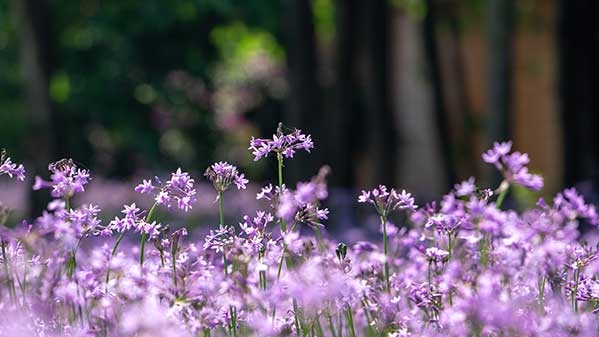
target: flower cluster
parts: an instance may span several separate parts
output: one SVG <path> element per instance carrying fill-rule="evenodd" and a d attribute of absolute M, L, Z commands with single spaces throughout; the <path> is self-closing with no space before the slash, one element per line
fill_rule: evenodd
<path fill-rule="evenodd" d="M 268 185 L 256 196 L 270 205 L 240 219 L 238 225 L 207 226 L 205 234 L 190 233 L 183 227 L 174 231 L 151 220 L 154 208 L 161 204 L 186 209 L 185 195 L 194 198 L 193 179 L 179 170 L 166 182 L 146 180 L 135 189 L 141 193 L 155 193 L 155 205 L 147 212 L 133 202 L 125 206 L 120 215 L 103 228 L 99 208 L 89 204 L 67 208 L 67 198 L 52 200 L 45 213 L 34 222 L 0 229 L 0 336 L 103 336 L 188 337 L 192 336 L 339 337 L 409 337 L 530 336 L 597 337 L 599 306 L 599 249 L 595 229 L 584 235 L 579 230 L 580 221 L 597 224 L 597 210 L 574 189 L 566 189 L 547 202 L 541 198 L 534 207 L 521 211 L 497 208 L 497 196 L 471 178 L 455 186 L 442 200 L 417 207 L 411 194 L 381 186 L 361 194 L 357 201 L 374 205 L 381 218 L 384 239 L 367 241 L 366 235 L 345 244 L 328 235 L 319 220 L 326 217 L 318 207 L 327 196 L 326 168 L 308 182 L 297 184 L 295 190 Z M 507 163 L 512 160 L 523 164 L 522 155 L 509 154 L 509 146 L 501 143 L 486 157 L 500 153 L 496 161 L 511 183 L 518 165 Z M 233 167 L 221 162 L 210 168 L 222 191 L 235 182 Z M 408 210 L 409 216 L 393 224 L 387 220 L 393 210 Z M 293 228 L 300 222 L 319 227 L 316 236 Z M 107 235 L 120 232 L 111 250 L 109 238 L 99 239 L 92 234 Z M 143 242 L 128 242 L 127 232 L 142 233 Z M 73 178 L 79 172 L 52 166 L 54 170 Z M 279 231 L 275 221 L 283 223 L 289 219 L 291 230 Z M 153 241 L 152 247 L 144 247 L 146 236 Z M 60 196 L 71 196 L 72 187 Z"/>
<path fill-rule="evenodd" d="M 145 233 L 148 237 L 148 239 L 154 239 L 159 235 L 163 226 L 155 221 L 150 223 L 145 218 L 146 212 L 140 210 L 134 202 L 130 205 L 124 205 L 124 209 L 120 212 L 125 215 L 122 217 L 116 217 L 102 230 L 100 234 L 108 236 L 112 235 L 113 231 L 120 233 L 123 233 L 132 230 L 138 233 Z"/>
<path fill-rule="evenodd" d="M 271 152 L 282 155 L 286 158 L 292 158 L 297 150 L 304 150 L 308 153 L 315 146 L 310 135 L 302 134 L 301 130 L 295 129 L 290 134 L 284 134 L 282 130 L 282 126 L 280 123 L 276 134 L 274 134 L 272 139 L 251 138 L 249 149 L 255 157 L 254 160 L 257 161 L 267 156 Z"/>
<path fill-rule="evenodd" d="M 72 197 L 77 193 L 82 193 L 85 189 L 84 187 L 90 179 L 90 174 L 88 170 L 78 168 L 72 159 L 62 159 L 49 165 L 47 169 L 51 172 L 50 181 L 46 181 L 38 176 L 35 177 L 35 181 L 33 187 L 34 190 L 39 190 L 43 188 L 51 188 L 51 197 L 68 199 Z"/>
<path fill-rule="evenodd" d="M 57 199 L 48 205 L 48 209 L 41 216 L 36 219 L 35 224 L 39 229 L 40 233 L 45 234 L 50 234 L 56 239 L 66 244 L 66 246 L 75 247 L 77 241 L 86 236 L 99 234 L 101 220 L 97 218 L 101 210 L 98 206 L 90 204 L 84 204 L 77 208 L 65 209 L 66 204 L 63 200 Z"/>
<path fill-rule="evenodd" d="M 327 198 L 328 194 L 327 187 L 325 179 L 330 170 L 326 165 L 320 169 L 318 174 L 309 182 L 299 182 L 295 191 L 285 190 L 281 196 L 280 201 L 277 206 L 277 216 L 287 221 L 293 221 L 297 223 L 303 223 L 313 227 L 323 227 L 322 221 L 328 219 L 329 210 L 327 208 L 319 209 L 319 202 Z M 258 196 L 268 196 L 264 190 Z"/>
<path fill-rule="evenodd" d="M 25 167 L 21 164 L 16 164 L 12 162 L 10 157 L 7 157 L 6 152 L 3 148 L 0 154 L 0 175 L 7 174 L 11 179 L 14 175 L 18 181 L 25 181 Z"/>
<path fill-rule="evenodd" d="M 508 182 L 518 184 L 535 191 L 540 190 L 543 186 L 543 178 L 539 175 L 529 173 L 528 169 L 526 166 L 530 161 L 527 153 L 514 152 L 510 153 L 512 146 L 512 141 L 499 143 L 495 142 L 493 148 L 483 154 L 483 160 L 487 163 L 495 165 L 496 168 L 501 171 L 505 178 Z"/>
<path fill-rule="evenodd" d="M 213 183 L 214 187 L 218 193 L 222 193 L 228 189 L 231 184 L 235 184 L 238 189 L 245 189 L 246 185 L 249 181 L 245 178 L 244 174 L 238 172 L 238 169 L 234 166 L 225 162 L 217 162 L 207 168 L 204 174 L 209 180 Z"/>
<path fill-rule="evenodd" d="M 358 203 L 370 203 L 374 205 L 378 213 L 383 216 L 387 216 L 391 212 L 395 210 L 409 210 L 414 211 L 418 208 L 414 203 L 414 198 L 403 189 L 399 194 L 394 188 L 389 191 L 387 187 L 383 185 L 379 185 L 378 187 L 368 191 L 362 191 L 362 192 L 358 199 Z"/>
<path fill-rule="evenodd" d="M 171 178 L 163 184 L 157 176 L 152 183 L 152 180 L 143 180 L 142 183 L 135 187 L 135 191 L 142 194 L 154 194 L 154 199 L 156 204 L 165 206 L 169 209 L 174 206 L 186 212 L 192 209 L 192 205 L 196 200 L 196 191 L 194 188 L 194 181 L 187 172 L 183 172 L 179 167 L 175 172 L 171 174 Z"/>

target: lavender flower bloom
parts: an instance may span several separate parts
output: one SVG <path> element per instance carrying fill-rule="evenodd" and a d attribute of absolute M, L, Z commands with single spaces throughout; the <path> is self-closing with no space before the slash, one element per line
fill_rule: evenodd
<path fill-rule="evenodd" d="M 145 212 L 140 210 L 134 202 L 130 205 L 124 205 L 124 209 L 120 212 L 124 214 L 124 217 L 116 217 L 103 229 L 97 232 L 102 235 L 110 235 L 113 231 L 121 233 L 131 230 L 140 233 L 144 233 L 148 235 L 148 239 L 150 240 L 158 237 L 163 228 L 162 224 L 154 222 L 150 223 L 146 222 L 144 218 Z"/>
<path fill-rule="evenodd" d="M 438 263 L 446 261 L 449 255 L 449 252 L 438 248 L 436 247 L 429 247 L 431 248 L 426 248 L 425 253 L 425 255 L 429 261 L 429 262 L 434 263 Z"/>
<path fill-rule="evenodd" d="M 238 189 L 245 189 L 246 185 L 249 181 L 245 179 L 244 174 L 239 173 L 236 167 L 226 162 L 217 162 L 207 168 L 204 174 L 213 184 L 218 193 L 222 193 L 226 191 L 231 184 L 235 184 Z"/>
<path fill-rule="evenodd" d="M 359 203 L 370 203 L 374 205 L 378 213 L 383 216 L 387 216 L 390 212 L 398 209 L 414 211 L 418 208 L 414 203 L 414 198 L 403 189 L 401 193 L 397 193 L 395 189 L 388 191 L 386 186 L 380 184 L 378 187 L 368 191 L 363 191 L 358 200 Z"/>
<path fill-rule="evenodd" d="M 308 153 L 315 146 L 310 135 L 305 135 L 301 133 L 301 130 L 295 129 L 291 134 L 283 134 L 282 129 L 282 125 L 280 124 L 276 134 L 274 134 L 272 139 L 261 139 L 252 137 L 249 149 L 255 157 L 254 160 L 257 161 L 267 156 L 271 152 L 282 155 L 286 158 L 292 158 L 297 150 L 304 150 Z"/>
<path fill-rule="evenodd" d="M 468 196 L 475 192 L 476 188 L 475 181 L 474 177 L 470 177 L 467 181 L 463 181 L 463 182 L 454 186 L 455 191 L 455 195 L 459 197 Z"/>
<path fill-rule="evenodd" d="M 194 181 L 187 172 L 183 172 L 179 167 L 176 172 L 172 173 L 170 179 L 164 183 L 161 182 L 159 178 L 155 177 L 153 184 L 151 180 L 143 180 L 142 183 L 135 187 L 135 191 L 141 194 L 147 194 L 156 193 L 154 197 L 156 204 L 165 206 L 170 209 L 174 206 L 186 212 L 192 209 L 192 205 L 196 200 L 196 191 L 194 188 Z"/>
<path fill-rule="evenodd" d="M 529 173 L 528 169 L 526 166 L 530 161 L 528 154 L 517 152 L 510 153 L 512 145 L 512 141 L 500 143 L 495 142 L 494 147 L 483 154 L 483 160 L 487 163 L 495 165 L 496 168 L 501 171 L 505 178 L 508 182 L 518 184 L 535 191 L 540 190 L 543 186 L 543 178 L 538 175 Z"/>
<path fill-rule="evenodd" d="M 277 216 L 288 221 L 294 220 L 298 223 L 303 223 L 313 227 L 323 227 L 322 220 L 328 219 L 328 209 L 320 209 L 318 206 L 319 201 L 325 199 L 328 195 L 326 181 L 326 177 L 330 171 L 329 166 L 325 166 L 320 169 L 318 174 L 309 182 L 301 182 L 297 184 L 296 192 L 287 190 L 281 195 L 277 209 Z"/>
<path fill-rule="evenodd" d="M 565 189 L 562 193 L 557 194 L 554 199 L 554 208 L 567 219 L 573 220 L 579 217 L 585 218 L 588 221 L 595 226 L 599 225 L 599 217 L 597 213 L 596 208 L 594 205 L 587 204 L 582 196 L 580 196 L 574 187 L 569 189 Z"/>
<path fill-rule="evenodd" d="M 21 164 L 18 165 L 12 162 L 10 157 L 6 157 L 6 152 L 3 148 L 0 154 L 0 175 L 7 174 L 11 179 L 14 175 L 18 181 L 25 181 L 25 170 L 23 165 Z"/>
<path fill-rule="evenodd" d="M 88 170 L 78 168 L 74 163 L 72 159 L 63 159 L 49 165 L 48 168 L 51 173 L 51 181 L 46 181 L 38 176 L 35 177 L 35 182 L 33 186 L 33 190 L 38 190 L 44 188 L 52 188 L 51 195 L 55 198 L 70 198 L 77 193 L 84 192 L 84 187 L 90 179 L 90 175 Z"/>

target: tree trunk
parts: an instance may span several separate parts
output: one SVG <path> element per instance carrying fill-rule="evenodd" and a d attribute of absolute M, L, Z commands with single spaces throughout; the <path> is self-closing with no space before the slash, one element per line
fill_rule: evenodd
<path fill-rule="evenodd" d="M 395 140 L 397 139 L 394 119 L 391 107 L 389 94 L 390 90 L 389 85 L 389 40 L 388 36 L 389 16 L 388 2 L 384 0 L 370 0 L 361 2 L 362 6 L 364 22 L 363 31 L 364 64 L 365 66 L 363 87 L 365 112 L 364 121 L 367 127 L 366 133 L 368 141 L 368 159 L 373 173 L 372 177 L 374 183 L 394 185 L 397 174 L 396 165 L 397 148 Z"/>
<path fill-rule="evenodd" d="M 580 0 L 576 1 L 562 0 L 558 11 L 559 15 L 558 51 L 559 55 L 559 85 L 560 107 L 562 117 L 564 137 L 564 182 L 568 185 L 572 185 L 584 179 L 594 178 L 597 185 L 599 159 L 599 135 L 594 129 L 598 124 L 599 105 L 597 95 L 599 70 L 598 31 L 597 22 L 599 18 L 598 11 L 599 4 L 594 0 Z"/>
<path fill-rule="evenodd" d="M 488 104 L 487 140 L 489 145 L 496 141 L 507 141 L 511 136 L 510 127 L 512 104 L 512 96 L 513 40 L 514 0 L 488 0 L 487 14 L 488 28 Z M 488 177 L 490 183 L 498 183 L 499 177 L 495 169 L 490 169 Z"/>
<path fill-rule="evenodd" d="M 308 179 L 317 172 L 324 159 L 325 146 L 323 134 L 324 128 L 320 107 L 320 88 L 317 77 L 318 66 L 311 2 L 307 0 L 285 0 L 285 7 L 288 78 L 290 86 L 290 94 L 285 121 L 286 125 L 290 127 L 296 127 L 313 136 L 315 147 L 311 155 L 300 158 L 301 163 L 289 161 L 287 182 L 292 182 L 302 179 Z"/>
<path fill-rule="evenodd" d="M 427 11 L 423 24 L 424 46 L 430 80 L 433 91 L 434 109 L 435 125 L 440 144 L 443 170 L 447 176 L 445 190 L 450 190 L 457 179 L 453 157 L 452 143 L 447 112 L 447 108 L 445 100 L 442 74 L 437 42 L 436 25 L 437 21 L 435 0 L 426 0 Z"/>
<path fill-rule="evenodd" d="M 36 174 L 46 176 L 48 163 L 55 160 L 56 144 L 52 106 L 49 95 L 49 80 L 51 63 L 50 40 L 50 27 L 49 4 L 47 0 L 14 0 L 14 11 L 17 22 L 17 29 L 20 42 L 20 49 L 21 67 L 25 85 L 29 125 L 28 134 L 28 153 L 27 158 L 32 161 L 28 164 L 30 168 L 29 173 L 32 176 Z M 31 215 L 40 215 L 48 199 L 39 193 L 33 193 L 30 199 L 31 203 L 30 210 Z"/>
<path fill-rule="evenodd" d="M 336 0 L 336 21 L 335 80 L 334 105 L 328 120 L 329 129 L 328 158 L 332 169 L 331 184 L 339 187 L 350 188 L 353 182 L 352 155 L 355 144 L 351 129 L 355 129 L 356 113 L 354 102 L 354 79 L 353 68 L 355 64 L 355 47 L 354 43 L 356 18 L 356 0 Z"/>

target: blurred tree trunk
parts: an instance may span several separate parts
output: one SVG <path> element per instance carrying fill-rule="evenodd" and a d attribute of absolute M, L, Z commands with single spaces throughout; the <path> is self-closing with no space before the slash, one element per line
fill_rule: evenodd
<path fill-rule="evenodd" d="M 448 3 L 448 6 L 444 8 L 444 13 L 446 13 L 452 45 L 449 51 L 451 60 L 450 62 L 455 80 L 456 110 L 461 119 L 461 124 L 460 132 L 453 136 L 457 137 L 456 144 L 458 155 L 454 157 L 454 164 L 457 168 L 458 179 L 468 176 L 479 176 L 476 163 L 479 161 L 477 151 L 475 148 L 476 141 L 475 134 L 477 126 L 476 119 L 473 113 L 468 94 L 468 80 L 464 63 L 462 37 L 459 14 L 459 0 L 455 0 Z M 467 173 L 460 177 L 460 173 Z"/>
<path fill-rule="evenodd" d="M 599 122 L 599 104 L 597 94 L 599 86 L 599 24 L 599 3 L 595 0 L 561 0 L 558 11 L 559 17 L 558 49 L 559 53 L 559 74 L 560 108 L 563 122 L 564 142 L 564 182 L 568 185 L 572 185 L 584 179 L 592 178 L 599 187 L 598 177 L 599 163 L 599 134 L 595 129 Z"/>
<path fill-rule="evenodd" d="M 28 150 L 27 158 L 32 161 L 30 165 L 29 175 L 47 175 L 47 163 L 54 160 L 57 148 L 52 107 L 49 95 L 49 79 L 51 68 L 50 20 L 49 9 L 49 2 L 45 0 L 13 0 L 13 8 L 17 24 L 18 35 L 20 42 L 20 51 L 21 67 L 25 85 L 29 125 L 27 146 Z M 30 198 L 31 202 L 30 215 L 40 215 L 48 199 L 41 193 L 33 193 Z"/>
<path fill-rule="evenodd" d="M 390 9 L 387 0 L 360 1 L 363 21 L 362 39 L 364 63 L 363 80 L 362 87 L 364 91 L 364 104 L 365 110 L 364 121 L 368 143 L 367 148 L 367 158 L 373 173 L 372 178 L 374 183 L 394 185 L 397 174 L 396 167 L 397 145 L 395 140 L 397 139 L 395 124 L 390 102 L 389 71 L 390 67 L 389 56 L 389 40 L 388 33 Z"/>
<path fill-rule="evenodd" d="M 329 162 L 332 168 L 331 183 L 336 186 L 350 188 L 353 182 L 352 155 L 354 148 L 354 137 L 352 137 L 352 129 L 355 129 L 356 111 L 354 104 L 354 76 L 353 72 L 355 52 L 354 40 L 355 36 L 356 14 L 356 0 L 337 0 L 335 4 L 336 12 L 336 24 L 335 79 L 334 106 L 329 115 L 328 124 L 331 126 L 329 130 L 328 153 Z"/>
<path fill-rule="evenodd" d="M 507 141 L 511 136 L 510 127 L 512 104 L 513 37 L 514 15 L 514 0 L 488 0 L 487 9 L 487 17 L 488 25 L 487 29 L 488 39 L 488 105 L 487 140 L 490 145 L 495 141 Z M 499 177 L 496 171 L 490 167 L 487 180 L 492 184 L 498 183 Z"/>
<path fill-rule="evenodd" d="M 285 12 L 286 42 L 288 73 L 288 78 L 290 86 L 290 94 L 288 106 L 286 112 L 286 126 L 298 128 L 313 136 L 315 147 L 311 155 L 303 157 L 299 160 L 293 161 L 288 161 L 288 182 L 294 182 L 301 179 L 306 180 L 317 173 L 319 166 L 323 164 L 325 148 L 324 125 L 320 108 L 320 88 L 317 76 L 318 67 L 312 9 L 310 0 L 285 0 Z"/>
<path fill-rule="evenodd" d="M 438 19 L 437 16 L 436 0 L 426 0 L 426 13 L 423 24 L 424 46 L 428 69 L 428 73 L 433 91 L 434 110 L 436 133 L 439 138 L 443 169 L 447 177 L 447 186 L 444 186 L 444 190 L 450 190 L 457 179 L 453 157 L 453 153 L 449 122 L 447 112 L 447 107 L 445 99 L 444 86 L 442 75 L 440 59 L 437 42 L 436 24 Z"/>

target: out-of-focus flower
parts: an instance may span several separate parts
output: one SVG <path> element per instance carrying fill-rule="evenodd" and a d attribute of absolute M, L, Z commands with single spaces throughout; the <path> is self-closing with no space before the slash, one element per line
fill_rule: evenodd
<path fill-rule="evenodd" d="M 0 154 L 0 175 L 7 174 L 11 178 L 16 177 L 17 180 L 21 181 L 25 181 L 25 167 L 21 164 L 16 164 L 11 161 L 11 158 L 6 156 L 6 152 L 3 148 Z"/>
<path fill-rule="evenodd" d="M 507 181 L 513 183 L 520 185 L 532 190 L 540 190 L 543 186 L 543 178 L 539 175 L 531 174 L 526 166 L 530 161 L 528 154 L 517 152 L 510 153 L 512 146 L 512 141 L 500 143 L 495 142 L 493 148 L 490 149 L 482 155 L 484 161 L 495 166 L 497 169 L 501 171 Z"/>

